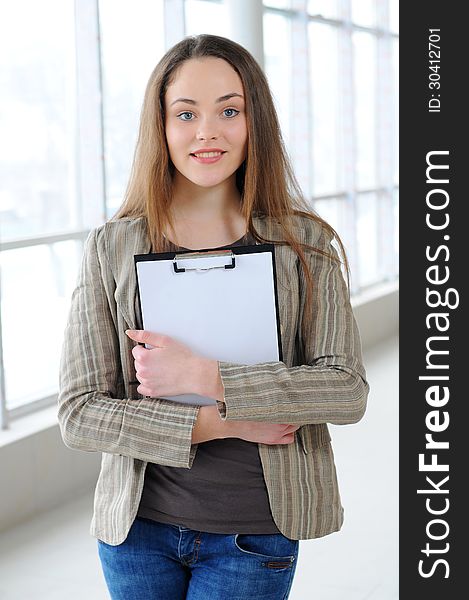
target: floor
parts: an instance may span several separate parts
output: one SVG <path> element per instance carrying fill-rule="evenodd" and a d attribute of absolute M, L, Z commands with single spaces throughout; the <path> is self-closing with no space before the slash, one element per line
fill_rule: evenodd
<path fill-rule="evenodd" d="M 330 426 L 343 504 L 345 510 L 345 522 L 341 531 L 321 539 L 300 542 L 300 552 L 290 600 L 394 600 L 398 598 L 398 348 L 397 338 L 378 345 L 365 354 L 365 363 L 371 388 L 367 412 L 362 421 L 352 426 Z M 0 535 L 0 600 L 64 600 L 106 600 L 108 596 L 96 552 L 96 540 L 88 534 L 93 498 L 88 494 Z"/>

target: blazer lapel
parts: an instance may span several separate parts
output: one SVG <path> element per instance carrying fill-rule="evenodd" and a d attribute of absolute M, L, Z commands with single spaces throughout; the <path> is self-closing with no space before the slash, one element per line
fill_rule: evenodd
<path fill-rule="evenodd" d="M 130 329 L 142 329 L 142 321 L 137 292 L 137 284 L 134 258 L 135 254 L 145 254 L 150 252 L 151 245 L 146 226 L 146 221 L 144 217 L 123 222 L 116 222 L 110 233 L 110 242 L 108 247 L 113 250 L 109 254 L 109 261 L 116 282 L 115 297 L 117 307 Z"/>

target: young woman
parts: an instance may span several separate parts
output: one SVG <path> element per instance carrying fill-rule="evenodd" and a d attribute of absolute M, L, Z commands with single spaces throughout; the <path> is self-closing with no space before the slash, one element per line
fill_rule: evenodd
<path fill-rule="evenodd" d="M 89 234 L 65 334 L 60 373 L 59 420 L 65 445 L 75 449 L 102 452 L 102 466 L 96 490 L 91 532 L 98 540 L 99 555 L 111 598 L 127 600 L 287 599 L 298 559 L 299 540 L 319 537 L 341 529 L 343 515 L 327 423 L 355 423 L 364 415 L 368 390 L 357 331 L 333 238 L 344 253 L 335 231 L 312 211 L 302 197 L 286 155 L 268 83 L 254 58 L 239 45 L 223 37 L 203 35 L 184 39 L 167 52 L 151 74 L 144 98 L 138 141 L 125 201 L 115 217 Z M 205 359 L 177 340 L 157 332 L 143 331 L 132 255 L 178 249 L 202 249 L 264 242 L 275 243 L 283 360 L 249 366 Z M 198 407 L 165 400 L 160 396 L 196 393 L 216 399 L 216 405 Z"/>

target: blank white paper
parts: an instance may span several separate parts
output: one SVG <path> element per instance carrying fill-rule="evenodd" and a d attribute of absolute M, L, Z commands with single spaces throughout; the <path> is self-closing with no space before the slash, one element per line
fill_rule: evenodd
<path fill-rule="evenodd" d="M 168 335 L 188 345 L 194 352 L 207 358 L 248 365 L 279 360 L 273 272 L 271 252 L 235 254 L 236 265 L 234 269 L 213 269 L 205 271 L 187 271 L 183 273 L 175 273 L 172 259 L 136 262 L 143 324 L 145 330 Z M 231 257 L 210 256 L 185 259 L 180 255 L 178 267 L 204 267 L 231 263 Z M 167 397 L 172 400 L 194 404 L 216 404 L 215 400 L 193 394 Z"/>

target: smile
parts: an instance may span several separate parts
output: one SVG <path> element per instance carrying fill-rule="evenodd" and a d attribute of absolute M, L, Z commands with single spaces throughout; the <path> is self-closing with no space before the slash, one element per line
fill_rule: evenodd
<path fill-rule="evenodd" d="M 216 162 L 221 159 L 225 152 L 202 152 L 204 153 L 192 154 L 191 153 L 191 157 L 195 159 L 198 163 L 209 164 Z"/>

